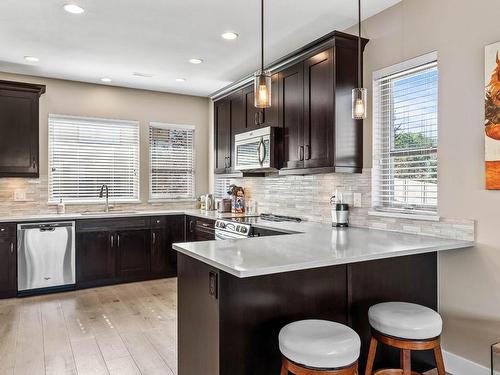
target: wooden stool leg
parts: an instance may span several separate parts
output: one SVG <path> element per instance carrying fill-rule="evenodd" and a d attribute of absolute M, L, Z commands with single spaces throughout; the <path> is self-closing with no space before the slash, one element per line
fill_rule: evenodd
<path fill-rule="evenodd" d="M 411 370 L 411 351 L 407 349 L 403 349 L 402 352 L 403 352 L 402 357 L 403 355 L 403 375 L 411 375 L 412 371 Z"/>
<path fill-rule="evenodd" d="M 438 346 L 434 348 L 434 354 L 436 362 L 438 374 L 441 375 L 446 375 L 444 363 L 442 355 L 441 347 L 439 344 Z"/>
<path fill-rule="evenodd" d="M 370 343 L 368 356 L 365 371 L 365 375 L 372 375 L 373 364 L 374 364 L 378 342 L 372 335 Z"/>
<path fill-rule="evenodd" d="M 287 361 L 283 356 L 282 358 L 282 365 L 280 375 L 287 375 L 289 374 L 288 370 Z"/>

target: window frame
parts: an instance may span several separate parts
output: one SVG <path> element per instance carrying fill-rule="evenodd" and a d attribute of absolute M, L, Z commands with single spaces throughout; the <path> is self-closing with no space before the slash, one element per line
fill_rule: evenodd
<path fill-rule="evenodd" d="M 437 122 L 435 151 L 431 151 L 425 155 L 436 154 L 437 164 L 439 161 L 439 101 L 439 68 L 438 53 L 435 51 L 373 72 L 373 106 L 372 110 L 373 128 L 373 138 L 372 142 L 373 152 L 372 185 L 372 209 L 368 214 L 373 215 L 435 221 L 439 220 L 439 164 L 436 165 L 437 170 L 436 185 L 436 201 L 435 210 L 424 209 L 422 205 L 417 204 L 412 207 L 391 207 L 379 204 L 380 202 L 379 198 L 381 186 L 378 165 L 382 159 L 378 154 L 383 152 L 391 155 L 400 154 L 404 155 L 404 151 L 398 151 L 394 149 L 394 129 L 389 129 L 392 142 L 388 144 L 379 138 L 379 132 L 383 131 L 382 127 L 386 128 L 387 123 L 393 128 L 393 119 L 383 119 L 380 123 L 378 117 L 386 117 L 390 115 L 390 111 L 386 111 L 381 116 L 378 111 L 380 93 L 376 91 L 377 89 L 378 81 L 386 77 L 399 75 L 404 76 L 410 74 L 413 69 L 416 73 L 427 65 L 435 64 L 438 72 L 437 83 L 437 103 L 436 118 Z M 391 176 L 386 180 L 390 183 L 394 183 L 395 177 Z"/>
<path fill-rule="evenodd" d="M 151 121 L 148 126 L 148 158 L 149 162 L 148 166 L 149 194 L 148 202 L 152 203 L 161 202 L 191 202 L 196 201 L 196 150 L 195 146 L 196 138 L 196 129 L 195 125 L 187 124 L 178 124 L 158 122 Z M 151 128 L 172 129 L 192 130 L 193 134 L 192 136 L 193 142 L 192 152 L 193 156 L 192 172 L 193 178 L 193 186 L 192 190 L 193 195 L 189 197 L 153 197 L 153 182 L 152 153 L 151 144 L 152 146 L 151 132 Z"/>
<path fill-rule="evenodd" d="M 141 190 L 140 192 L 141 178 L 141 162 L 140 158 L 141 150 L 140 122 L 136 120 L 111 119 L 95 117 L 55 114 L 50 113 L 48 116 L 47 125 L 47 142 L 48 146 L 47 161 L 48 170 L 47 193 L 47 205 L 54 205 L 58 204 L 61 198 L 55 196 L 51 198 L 51 190 L 52 173 L 53 173 L 51 164 L 53 148 L 50 137 L 51 118 L 56 118 L 72 120 L 96 121 L 112 124 L 134 124 L 137 128 L 137 143 L 136 164 L 137 168 L 135 173 L 136 177 L 136 186 L 135 197 L 128 199 L 115 199 L 110 195 L 109 200 L 110 204 L 141 203 Z M 92 205 L 103 204 L 103 199 L 98 197 L 100 196 L 97 191 L 95 199 L 69 199 L 62 198 L 63 202 L 67 205 Z"/>

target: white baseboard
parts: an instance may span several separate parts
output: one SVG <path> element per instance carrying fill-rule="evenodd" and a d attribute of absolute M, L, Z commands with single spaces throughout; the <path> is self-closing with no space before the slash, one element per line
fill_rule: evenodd
<path fill-rule="evenodd" d="M 453 375 L 491 375 L 491 370 L 488 368 L 464 358 L 449 352 L 443 350 L 443 355 L 445 366 L 447 372 Z M 494 375 L 500 375 L 497 371 Z"/>

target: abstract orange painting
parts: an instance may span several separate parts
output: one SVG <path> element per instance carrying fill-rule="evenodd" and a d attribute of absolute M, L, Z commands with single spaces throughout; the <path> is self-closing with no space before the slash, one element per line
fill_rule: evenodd
<path fill-rule="evenodd" d="M 500 189 L 500 42 L 486 46 L 485 51 L 485 163 L 486 189 L 496 190 Z"/>

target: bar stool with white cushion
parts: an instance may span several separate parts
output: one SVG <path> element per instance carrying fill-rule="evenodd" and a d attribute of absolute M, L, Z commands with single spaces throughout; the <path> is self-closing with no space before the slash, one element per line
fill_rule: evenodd
<path fill-rule="evenodd" d="M 279 347 L 283 357 L 281 375 L 285 375 L 289 373 L 301 375 L 356 375 L 360 350 L 360 338 L 354 330 L 340 323 L 322 320 L 301 320 L 289 324 L 282 328 L 279 334 Z"/>
<path fill-rule="evenodd" d="M 440 337 L 442 330 L 442 320 L 440 315 L 435 311 L 427 307 L 412 303 L 398 302 L 387 302 L 371 306 L 368 312 L 369 323 L 372 329 L 372 334 L 365 375 L 372 375 L 373 364 L 378 343 L 383 343 L 401 350 L 401 370 L 391 369 L 379 370 L 373 373 L 378 375 L 389 374 L 401 374 L 406 375 L 417 374 L 411 370 L 411 350 L 433 350 L 439 375 L 445 375 L 445 371 L 440 344 Z"/>

